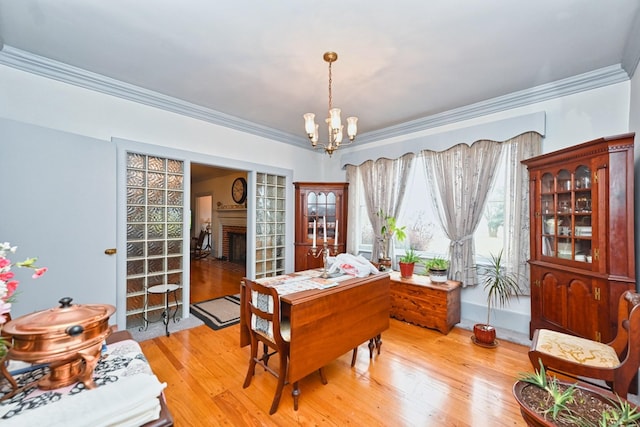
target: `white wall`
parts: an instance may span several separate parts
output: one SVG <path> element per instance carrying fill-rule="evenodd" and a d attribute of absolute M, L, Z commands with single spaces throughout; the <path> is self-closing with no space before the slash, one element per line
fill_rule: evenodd
<path fill-rule="evenodd" d="M 327 155 L 245 133 L 126 100 L 81 88 L 0 65 L 0 117 L 109 141 L 113 137 L 184 150 L 225 158 L 234 159 L 293 170 L 293 179 L 303 181 L 330 181 L 340 179 L 327 173 L 330 169 L 323 166 L 330 161 Z"/>

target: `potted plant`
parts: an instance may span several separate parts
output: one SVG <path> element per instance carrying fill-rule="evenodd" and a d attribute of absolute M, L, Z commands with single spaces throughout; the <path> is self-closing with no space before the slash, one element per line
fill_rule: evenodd
<path fill-rule="evenodd" d="M 400 273 L 402 278 L 411 278 L 413 275 L 415 264 L 420 261 L 420 258 L 413 248 L 409 248 L 411 249 L 406 250 L 404 255 L 400 258 L 399 263 Z"/>
<path fill-rule="evenodd" d="M 405 233 L 406 226 L 398 226 L 397 222 L 395 217 L 385 214 L 381 209 L 375 214 L 384 220 L 381 230 L 381 245 L 382 251 L 377 261 L 383 266 L 387 268 L 391 268 L 390 247 L 394 237 L 399 242 L 403 242 L 406 237 L 406 231 Z"/>
<path fill-rule="evenodd" d="M 447 274 L 449 266 L 449 261 L 445 258 L 436 256 L 435 258 L 429 259 L 424 262 L 425 269 L 430 278 L 431 282 L 438 283 L 442 283 L 447 282 L 448 278 Z"/>
<path fill-rule="evenodd" d="M 497 305 L 503 307 L 508 304 L 512 296 L 518 297 L 521 293 L 517 277 L 514 273 L 507 271 L 503 263 L 503 253 L 502 251 L 497 255 L 491 254 L 489 265 L 484 268 L 483 274 L 483 288 L 487 293 L 487 321 L 485 324 L 475 323 L 472 338 L 473 342 L 479 345 L 487 347 L 493 347 L 497 346 L 496 335 L 496 330 L 490 323 L 490 318 L 492 307 Z"/>
<path fill-rule="evenodd" d="M 628 426 L 640 426 L 640 415 L 639 408 L 616 395 L 605 390 L 599 390 L 576 383 L 571 384 L 566 382 L 560 381 L 555 377 L 548 378 L 543 365 L 540 361 L 540 369 L 532 373 L 522 373 L 513 388 L 513 394 L 520 407 L 522 416 L 528 426 Z"/>

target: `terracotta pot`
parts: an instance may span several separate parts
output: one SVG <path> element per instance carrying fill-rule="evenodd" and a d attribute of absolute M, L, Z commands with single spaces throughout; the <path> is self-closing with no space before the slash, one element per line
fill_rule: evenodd
<path fill-rule="evenodd" d="M 490 325 L 484 324 L 475 324 L 473 329 L 474 335 L 474 342 L 480 345 L 489 346 L 494 346 L 497 344 L 496 337 L 496 331 L 494 327 Z"/>
<path fill-rule="evenodd" d="M 415 263 L 409 263 L 399 262 L 400 272 L 402 278 L 410 278 L 413 276 L 415 265 Z"/>
<path fill-rule="evenodd" d="M 76 305 L 71 304 L 72 298 L 62 298 L 58 307 L 22 316 L 7 323 L 3 328 L 12 338 L 12 345 L 7 355 L 7 360 L 17 360 L 35 364 L 46 363 L 50 364 L 50 373 L 39 381 L 38 386 L 44 389 L 53 389 L 65 386 L 80 380 L 89 388 L 95 387 L 92 377 L 93 371 L 99 359 L 103 341 L 112 333 L 108 323 L 109 318 L 115 311 L 115 306 L 98 304 Z M 1 365 L 0 369 L 13 385 L 15 382 Z"/>

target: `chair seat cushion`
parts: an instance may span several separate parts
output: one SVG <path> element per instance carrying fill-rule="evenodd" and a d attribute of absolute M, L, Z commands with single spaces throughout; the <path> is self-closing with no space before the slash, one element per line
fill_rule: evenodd
<path fill-rule="evenodd" d="M 614 368 L 620 365 L 619 359 L 614 349 L 606 344 L 546 329 L 539 329 L 537 339 L 532 350 L 576 363 L 590 366 L 606 368 Z"/>

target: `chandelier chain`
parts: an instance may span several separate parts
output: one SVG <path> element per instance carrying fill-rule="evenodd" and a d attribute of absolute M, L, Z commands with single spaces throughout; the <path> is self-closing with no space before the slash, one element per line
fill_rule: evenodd
<path fill-rule="evenodd" d="M 332 108 L 332 62 L 329 62 L 329 83 L 328 87 L 329 95 L 329 110 L 333 109 Z"/>

